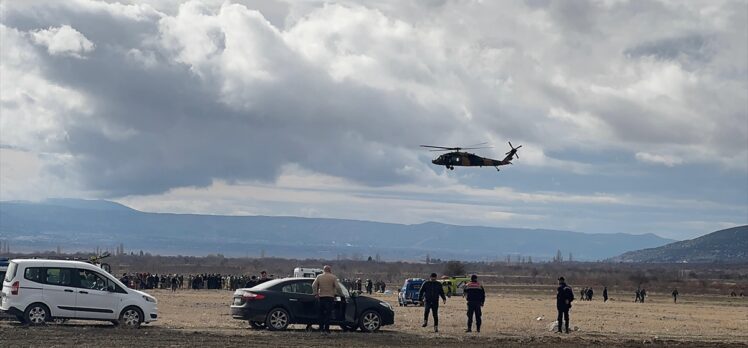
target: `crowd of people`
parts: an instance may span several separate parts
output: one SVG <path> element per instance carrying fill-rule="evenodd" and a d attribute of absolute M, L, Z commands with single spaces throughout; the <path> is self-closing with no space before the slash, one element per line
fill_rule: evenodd
<path fill-rule="evenodd" d="M 375 292 L 380 293 L 384 293 L 386 290 L 386 284 L 383 280 L 373 281 L 369 279 L 362 280 L 361 278 L 351 279 L 345 278 L 339 281 L 349 290 L 353 290 L 361 292 L 366 292 L 367 294 L 371 294 Z"/>
<path fill-rule="evenodd" d="M 206 273 L 198 274 L 162 274 L 140 273 L 123 273 L 119 280 L 128 287 L 139 290 L 150 289 L 170 289 L 175 292 L 178 289 L 189 289 L 193 290 L 208 289 L 212 289 L 235 290 L 239 288 L 254 286 L 266 281 L 273 279 L 273 275 L 268 276 L 267 271 L 262 271 L 259 276 L 253 275 L 233 275 L 211 274 Z"/>

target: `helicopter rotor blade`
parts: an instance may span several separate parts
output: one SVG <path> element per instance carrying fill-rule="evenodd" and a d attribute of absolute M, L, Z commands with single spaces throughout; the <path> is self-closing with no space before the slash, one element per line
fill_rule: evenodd
<path fill-rule="evenodd" d="M 483 142 L 481 143 L 469 145 L 467 146 L 468 148 L 472 147 L 476 147 L 488 144 L 488 142 Z"/>
<path fill-rule="evenodd" d="M 420 145 L 420 147 L 429 148 L 433 148 L 447 150 L 452 150 L 461 149 L 458 147 L 450 147 L 438 146 L 424 145 Z"/>

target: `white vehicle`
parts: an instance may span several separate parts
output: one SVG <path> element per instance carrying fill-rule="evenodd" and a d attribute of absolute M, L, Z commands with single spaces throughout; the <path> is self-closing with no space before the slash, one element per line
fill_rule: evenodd
<path fill-rule="evenodd" d="M 319 268 L 308 268 L 298 267 L 294 269 L 294 277 L 297 278 L 316 278 L 318 275 L 323 273 L 323 270 Z"/>
<path fill-rule="evenodd" d="M 56 319 L 78 319 L 110 321 L 116 325 L 132 328 L 157 320 L 158 316 L 157 301 L 154 297 L 146 293 L 128 288 L 118 280 L 100 268 L 87 262 L 37 259 L 15 259 L 10 261 L 0 294 L 0 310 L 14 316 L 23 322 L 33 325 L 40 325 Z"/>

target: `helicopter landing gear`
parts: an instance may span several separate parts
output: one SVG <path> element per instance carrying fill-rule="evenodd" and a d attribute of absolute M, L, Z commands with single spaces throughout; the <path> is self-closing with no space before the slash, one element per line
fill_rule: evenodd
<path fill-rule="evenodd" d="M 454 167 L 452 166 L 446 166 L 446 168 L 450 170 L 454 170 Z"/>
<path fill-rule="evenodd" d="M 497 166 L 495 166 L 495 167 L 498 173 L 500 170 L 498 166 Z"/>

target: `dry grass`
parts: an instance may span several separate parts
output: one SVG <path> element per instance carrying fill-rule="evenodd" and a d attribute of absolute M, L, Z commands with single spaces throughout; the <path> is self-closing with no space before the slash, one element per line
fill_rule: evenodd
<path fill-rule="evenodd" d="M 472 345 L 487 346 L 618 346 L 654 345 L 711 346 L 744 345 L 748 343 L 748 299 L 707 296 L 699 297 L 684 296 L 676 305 L 669 296 L 652 295 L 645 304 L 633 303 L 630 294 L 613 293 L 611 302 L 603 303 L 600 297 L 592 302 L 575 302 L 571 312 L 572 326 L 578 326 L 580 330 L 569 335 L 559 335 L 548 330 L 556 315 L 553 288 L 526 288 L 521 291 L 514 291 L 494 286 L 489 294 L 484 311 L 483 333 L 464 334 L 465 320 L 465 304 L 463 298 L 451 298 L 440 309 L 440 333 L 435 335 L 430 328 L 421 328 L 422 307 L 396 307 L 396 324 L 376 334 L 348 333 L 337 333 L 327 337 L 305 332 L 300 325 L 290 332 L 275 333 L 251 330 L 245 322 L 232 319 L 228 312 L 231 292 L 218 290 L 180 291 L 175 294 L 162 290 L 150 291 L 159 299 L 160 321 L 136 332 L 109 328 L 105 325 L 77 322 L 68 325 L 26 329 L 10 323 L 0 323 L 0 338 L 9 346 L 64 346 L 70 344 L 81 346 L 98 346 L 106 342 L 113 346 L 127 346 L 142 341 L 157 346 L 182 346 L 190 342 L 210 346 L 264 345 L 281 346 L 406 346 L 421 345 L 426 339 L 430 345 L 453 346 L 468 342 Z M 397 305 L 395 295 L 380 295 L 375 296 Z"/>

